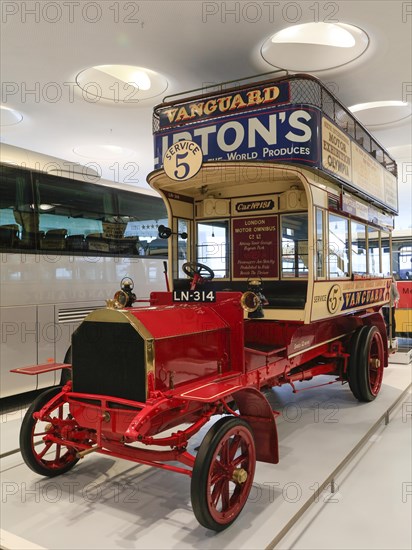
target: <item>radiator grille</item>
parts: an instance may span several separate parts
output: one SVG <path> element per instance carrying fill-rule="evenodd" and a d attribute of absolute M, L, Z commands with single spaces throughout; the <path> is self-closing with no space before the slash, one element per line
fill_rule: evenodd
<path fill-rule="evenodd" d="M 110 396 L 142 402 L 146 401 L 145 341 L 130 323 L 99 322 L 87 321 L 80 325 L 73 334 L 72 341 L 72 368 L 73 388 L 75 392 Z"/>

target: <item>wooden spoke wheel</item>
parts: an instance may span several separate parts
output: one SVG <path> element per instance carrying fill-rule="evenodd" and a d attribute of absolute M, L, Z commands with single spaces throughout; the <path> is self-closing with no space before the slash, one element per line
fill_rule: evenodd
<path fill-rule="evenodd" d="M 20 447 L 22 456 L 26 464 L 35 472 L 44 476 L 53 477 L 66 472 L 72 468 L 79 460 L 76 456 L 76 449 L 46 440 L 48 435 L 60 437 L 59 428 L 51 422 L 44 422 L 33 418 L 33 413 L 38 411 L 62 390 L 60 386 L 46 391 L 39 395 L 27 411 L 22 423 L 20 434 Z M 50 420 L 57 419 L 61 420 L 68 419 L 68 404 L 64 404 L 56 407 L 50 414 Z"/>
<path fill-rule="evenodd" d="M 256 462 L 256 453 L 253 435 L 249 424 L 240 418 L 232 417 L 225 417 L 216 422 L 207 433 L 200 446 L 194 465 L 191 486 L 191 497 L 194 514 L 201 525 L 215 531 L 221 531 L 233 523 L 240 513 L 246 502 L 252 486 Z"/>
<path fill-rule="evenodd" d="M 375 399 L 379 392 L 382 384 L 384 365 L 384 346 L 381 334 L 376 326 L 364 326 L 355 333 L 352 340 L 351 351 L 351 355 L 348 368 L 348 381 L 353 394 L 359 401 L 369 402 Z"/>

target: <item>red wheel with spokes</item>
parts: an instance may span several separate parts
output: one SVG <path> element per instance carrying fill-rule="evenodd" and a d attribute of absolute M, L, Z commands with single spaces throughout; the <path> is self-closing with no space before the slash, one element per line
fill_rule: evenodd
<path fill-rule="evenodd" d="M 191 497 L 194 514 L 201 525 L 215 531 L 221 531 L 233 523 L 240 513 L 246 502 L 252 486 L 256 462 L 256 453 L 253 435 L 249 424 L 240 418 L 226 417 L 216 422 L 205 436 L 197 454 L 193 470 L 191 486 Z"/>
<path fill-rule="evenodd" d="M 61 387 L 57 387 L 46 391 L 39 395 L 27 411 L 22 423 L 20 434 L 20 448 L 22 456 L 26 464 L 35 472 L 44 476 L 53 477 L 66 472 L 72 468 L 79 460 L 76 456 L 76 448 L 65 446 L 48 440 L 48 436 L 61 437 L 61 428 L 65 420 L 69 423 L 71 422 L 68 409 L 68 404 L 58 405 L 50 412 L 48 421 L 43 421 L 33 418 L 33 414 L 41 409 L 56 395 L 61 391 Z"/>
<path fill-rule="evenodd" d="M 380 391 L 382 383 L 385 357 L 383 340 L 381 334 L 376 326 L 370 326 L 362 333 L 359 344 L 359 363 L 358 378 L 359 400 L 368 402 L 374 400 Z"/>

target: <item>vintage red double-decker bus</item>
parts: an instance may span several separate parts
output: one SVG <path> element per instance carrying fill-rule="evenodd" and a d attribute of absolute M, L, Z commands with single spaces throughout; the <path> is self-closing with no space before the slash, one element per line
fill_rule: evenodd
<path fill-rule="evenodd" d="M 71 381 L 40 396 L 28 410 L 21 429 L 21 451 L 28 466 L 37 473 L 51 477 L 68 471 L 83 457 L 93 451 L 189 475 L 194 515 L 203 526 L 218 531 L 230 525 L 242 510 L 252 485 L 256 461 L 279 462 L 276 417 L 261 389 L 288 384 L 297 392 L 300 383 L 322 374 L 347 387 L 359 401 L 373 401 L 380 391 L 384 369 L 388 363 L 388 342 L 381 307 L 389 301 L 391 276 L 384 274 L 383 240 L 389 240 L 397 207 L 396 163 L 331 92 L 318 80 L 308 75 L 283 76 L 204 94 L 172 97 L 154 109 L 155 170 L 148 177 L 149 184 L 161 194 L 168 209 L 169 227 L 159 226 L 159 237 L 167 239 L 169 254 L 167 292 L 152 292 L 149 304 L 134 303 L 132 282 L 126 280 L 105 309 L 92 311 L 72 337 Z M 197 451 L 188 452 L 188 441 L 215 415 L 221 416 L 210 428 Z M 63 367 L 49 364 L 44 370 Z"/>

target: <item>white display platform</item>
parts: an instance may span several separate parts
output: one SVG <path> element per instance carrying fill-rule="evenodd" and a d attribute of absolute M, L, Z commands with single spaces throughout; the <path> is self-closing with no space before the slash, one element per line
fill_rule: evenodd
<path fill-rule="evenodd" d="M 412 348 L 406 347 L 402 347 L 400 346 L 396 352 L 390 355 L 389 356 L 389 361 L 392 365 L 392 363 L 401 364 L 410 364 L 412 361 Z"/>
<path fill-rule="evenodd" d="M 192 513 L 190 501 L 190 479 L 185 476 L 117 459 L 96 455 L 89 455 L 67 474 L 52 479 L 39 477 L 26 467 L 18 453 L 1 460 L 2 496 L 2 547 L 10 549 L 37 547 L 60 549 L 73 548 L 126 549 L 134 548 L 155 549 L 208 548 L 215 549 L 264 548 L 271 544 L 285 527 L 299 512 L 322 484 L 375 424 L 411 384 L 411 368 L 405 365 L 392 365 L 385 370 L 383 387 L 378 398 L 370 404 L 360 404 L 353 398 L 348 385 L 335 384 L 293 394 L 290 387 L 273 389 L 266 394 L 274 409 L 282 411 L 277 420 L 281 462 L 277 465 L 258 463 L 252 492 L 242 514 L 230 528 L 218 534 L 200 527 Z M 312 381 L 296 385 L 298 389 L 325 382 L 328 378 L 318 377 Z M 192 446 L 198 445 L 207 427 L 192 442 Z M 10 418 L 10 422 L 18 432 L 20 420 Z M 360 505 L 358 501 L 353 503 L 354 508 Z"/>
<path fill-rule="evenodd" d="M 350 549 L 377 550 L 412 550 L 412 479 L 411 475 L 412 455 L 412 405 L 410 389 L 392 415 L 389 425 L 382 423 L 359 453 L 337 477 L 336 491 L 333 495 L 325 493 L 308 510 L 279 543 L 276 550 L 346 550 Z"/>

